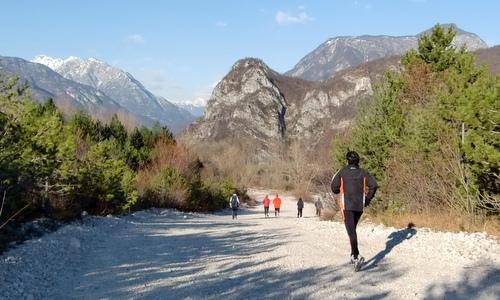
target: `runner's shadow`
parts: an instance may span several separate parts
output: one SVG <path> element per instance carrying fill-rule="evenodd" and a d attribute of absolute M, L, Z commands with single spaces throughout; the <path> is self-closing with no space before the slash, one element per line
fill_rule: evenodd
<path fill-rule="evenodd" d="M 386 255 L 391 252 L 393 248 L 401 243 L 405 240 L 409 239 L 415 235 L 417 231 L 413 228 L 415 224 L 409 223 L 407 228 L 396 231 L 391 233 L 388 237 L 385 248 L 365 263 L 363 270 L 369 270 L 377 266 L 378 263 L 385 258 Z"/>

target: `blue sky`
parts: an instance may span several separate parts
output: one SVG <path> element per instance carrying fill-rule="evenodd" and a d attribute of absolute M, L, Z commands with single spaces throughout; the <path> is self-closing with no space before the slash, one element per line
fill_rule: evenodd
<path fill-rule="evenodd" d="M 215 83 L 225 75 L 236 60 L 246 57 L 260 57 L 272 68 L 280 72 L 288 71 L 305 55 L 330 37 L 341 35 L 384 34 L 389 35 L 413 35 L 429 28 L 438 23 L 455 23 L 464 30 L 476 33 L 490 46 L 500 44 L 500 1 L 404 0 L 286 1 L 257 0 L 251 1 L 222 0 L 216 1 L 173 0 L 169 1 L 88 0 L 82 1 L 56 0 L 17 0 L 2 3 L 0 55 L 21 57 L 28 59 L 40 54 L 64 58 L 72 55 L 86 58 L 95 57 L 128 71 L 153 92 L 174 101 L 191 101 L 202 98 L 207 99 Z"/>

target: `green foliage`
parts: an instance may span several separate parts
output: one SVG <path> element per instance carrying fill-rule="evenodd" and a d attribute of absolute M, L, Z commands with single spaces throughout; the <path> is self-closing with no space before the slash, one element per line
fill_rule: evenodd
<path fill-rule="evenodd" d="M 189 195 L 187 201 L 187 208 L 191 210 L 213 211 L 227 206 L 227 201 L 234 191 L 233 185 L 230 179 L 224 179 L 218 182 L 216 181 L 202 180 L 200 176 L 195 176 L 190 183 Z"/>
<path fill-rule="evenodd" d="M 94 121 L 91 116 L 84 112 L 79 112 L 73 116 L 69 124 L 72 131 L 75 134 L 85 138 L 90 138 L 94 142 L 99 142 L 110 138 L 111 134 L 109 127 L 105 126 L 99 121 Z"/>
<path fill-rule="evenodd" d="M 37 104 L 30 99 L 26 85 L 19 84 L 16 78 L 0 78 L 0 195 L 6 192 L 7 198 L 0 221 L 4 220 L 28 204 L 30 209 L 24 211 L 37 215 L 41 214 L 59 218 L 73 218 L 79 215 L 84 209 L 97 214 L 119 213 L 153 205 L 161 207 L 176 207 L 193 210 L 211 210 L 223 207 L 222 203 L 232 188 L 230 181 L 226 181 L 212 183 L 203 179 L 199 173 L 202 167 L 196 158 L 184 169 L 180 166 L 162 166 L 153 178 L 149 187 L 150 191 L 144 195 L 139 193 L 137 179 L 138 171 L 151 169 L 156 172 L 152 163 L 153 151 L 160 141 L 164 144 L 176 148 L 172 133 L 166 128 L 157 123 L 150 129 L 144 127 L 134 129 L 130 135 L 115 114 L 107 124 L 92 119 L 88 114 L 81 112 L 76 114 L 66 123 L 51 99 L 42 104 Z M 176 150 L 175 155 L 182 156 L 182 150 Z M 143 199 L 150 196 L 152 200 Z"/>
<path fill-rule="evenodd" d="M 119 120 L 116 114 L 114 115 L 113 115 L 111 120 L 107 127 L 108 127 L 111 135 L 120 145 L 124 145 L 127 139 L 127 132 L 125 128 L 121 122 Z"/>
<path fill-rule="evenodd" d="M 430 35 L 425 33 L 419 37 L 418 46 L 418 52 L 414 50 L 411 50 L 403 56 L 402 60 L 403 64 L 407 65 L 413 63 L 416 58 L 421 60 L 431 67 L 431 70 L 435 72 L 439 72 L 449 68 L 451 66 L 456 63 L 456 51 L 452 44 L 453 39 L 455 35 L 453 28 L 449 26 L 447 32 L 438 24 L 433 27 Z"/>
<path fill-rule="evenodd" d="M 133 197 L 131 188 L 133 181 L 132 171 L 128 167 L 122 157 L 116 140 L 106 140 L 91 147 L 83 160 L 84 172 L 86 176 L 85 185 L 85 189 L 92 193 L 92 197 L 95 201 L 96 208 L 99 212 L 104 213 L 116 212 L 123 207 L 122 202 L 128 203 Z"/>
<path fill-rule="evenodd" d="M 231 178 L 225 177 L 220 180 L 217 184 L 217 188 L 220 193 L 220 198 L 224 200 L 229 199 L 231 195 L 235 192 L 236 189 L 233 182 Z"/>
<path fill-rule="evenodd" d="M 430 35 L 423 34 L 419 39 L 418 50 L 410 50 L 402 57 L 403 69 L 399 72 L 390 72 L 385 75 L 383 82 L 376 90 L 374 103 L 360 112 L 351 129 L 345 134 L 348 138 L 336 137 L 332 144 L 332 154 L 339 164 L 345 164 L 344 154 L 348 148 L 360 152 L 363 166 L 373 173 L 380 182 L 382 195 L 390 199 L 383 208 L 395 211 L 418 210 L 441 205 L 470 213 L 484 211 L 496 213 L 500 212 L 500 179 L 498 175 L 500 167 L 500 77 L 489 74 L 485 67 L 476 67 L 474 57 L 463 49 L 457 50 L 452 47 L 451 43 L 455 34 L 450 26 L 446 32 L 437 24 Z"/>
<path fill-rule="evenodd" d="M 229 198 L 235 190 L 233 183 L 229 178 L 224 178 L 220 180 L 204 180 L 199 173 L 191 176 L 181 174 L 179 171 L 171 167 L 165 167 L 153 177 L 145 194 L 147 196 L 143 201 L 158 207 L 172 207 L 192 211 L 213 211 L 225 207 Z"/>
<path fill-rule="evenodd" d="M 365 110 L 358 114 L 354 124 L 356 124 L 348 134 L 350 139 L 349 145 L 339 146 L 340 142 L 336 141 L 337 146 L 334 146 L 337 165 L 345 165 L 345 156 L 346 150 L 356 150 L 360 155 L 364 165 L 374 176 L 380 180 L 385 179 L 385 166 L 387 157 L 392 146 L 396 144 L 400 139 L 403 122 L 403 116 L 401 108 L 398 103 L 398 96 L 402 86 L 402 79 L 400 75 L 388 72 L 385 76 L 383 84 L 376 88 L 376 101 Z"/>
<path fill-rule="evenodd" d="M 490 191 L 496 194 L 500 194 L 500 128 L 500 78 L 491 76 L 483 76 L 461 94 L 458 100 L 459 105 L 458 110 L 459 121 L 463 122 L 466 132 L 464 138 L 463 149 L 465 160 L 472 174 L 475 182 L 481 190 Z"/>

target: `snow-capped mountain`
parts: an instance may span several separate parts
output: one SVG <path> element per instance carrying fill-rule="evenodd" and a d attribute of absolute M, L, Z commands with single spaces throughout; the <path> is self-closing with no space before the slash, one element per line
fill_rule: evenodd
<path fill-rule="evenodd" d="M 369 35 L 357 36 L 342 36 L 329 39 L 304 57 L 295 65 L 293 69 L 285 73 L 286 75 L 314 81 L 323 80 L 330 78 L 338 71 L 370 61 L 389 56 L 400 55 L 409 49 L 417 46 L 419 34 L 411 36 L 389 36 L 383 35 L 373 36 Z M 459 28 L 454 24 L 440 25 L 446 29 L 450 26 L 454 28 L 456 35 L 453 42 L 456 47 L 465 44 L 470 52 L 483 48 L 487 48 L 487 44 L 476 34 L 467 32 Z M 422 33 L 429 33 L 431 30 L 427 30 Z"/>
<path fill-rule="evenodd" d="M 42 102 L 48 98 L 52 98 L 58 106 L 62 108 L 64 112 L 83 110 L 90 112 L 95 116 L 104 119 L 114 113 L 118 113 L 128 115 L 129 112 L 104 93 L 90 86 L 82 84 L 76 82 L 65 78 L 45 65 L 30 62 L 20 58 L 14 57 L 4 57 L 0 56 L 0 75 L 5 76 L 17 76 L 21 82 L 27 82 L 31 90 L 31 95 L 33 99 Z M 144 123 L 152 123 L 152 121 L 139 117 L 137 121 Z"/>
<path fill-rule="evenodd" d="M 33 58 L 32 62 L 42 64 L 47 66 L 67 79 L 90 86 L 104 93 L 121 105 L 135 114 L 155 120 L 169 127 L 172 131 L 177 132 L 193 120 L 193 116 L 188 112 L 176 106 L 165 99 L 155 96 L 130 74 L 120 69 L 94 58 L 86 59 L 72 56 L 65 59 L 54 58 L 43 55 Z"/>
<path fill-rule="evenodd" d="M 195 117 L 199 117 L 203 116 L 206 106 L 192 104 L 186 103 L 174 103 L 178 106 L 189 112 Z"/>
<path fill-rule="evenodd" d="M 188 110 L 184 109 L 183 107 L 173 103 L 163 97 L 159 96 L 157 96 L 157 100 L 160 105 L 163 109 L 163 110 L 171 112 L 171 116 L 172 115 L 184 118 L 184 119 L 189 120 L 189 122 L 193 121 L 195 118 L 195 116 L 191 114 Z M 176 120 L 172 118 L 171 122 L 176 122 Z"/>

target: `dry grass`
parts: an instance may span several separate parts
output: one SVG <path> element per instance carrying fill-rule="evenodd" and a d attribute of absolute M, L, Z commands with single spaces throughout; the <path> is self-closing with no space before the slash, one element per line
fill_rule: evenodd
<path fill-rule="evenodd" d="M 313 195 L 321 193 L 325 206 L 321 216 L 323 220 L 343 221 L 336 204 L 336 197 L 327 200 L 330 190 L 330 182 L 332 174 L 332 163 L 326 149 L 320 152 L 318 148 L 309 153 L 301 144 L 290 144 L 282 149 L 275 155 L 259 161 L 255 159 L 255 154 L 260 151 L 256 146 L 240 141 L 225 142 L 197 144 L 194 150 L 200 157 L 205 166 L 210 165 L 210 172 L 217 176 L 227 176 L 233 179 L 237 186 L 246 186 L 261 187 L 278 191 L 279 195 L 290 195 L 296 198 L 302 197 L 306 201 L 311 200 Z M 419 157 L 409 157 L 408 160 L 390 161 L 389 167 L 391 182 L 389 192 L 401 199 L 413 199 L 406 203 L 412 212 L 391 213 L 387 212 L 376 213 L 371 211 L 364 214 L 363 219 L 369 219 L 374 222 L 397 227 L 406 227 L 410 222 L 416 226 L 448 231 L 486 232 L 494 236 L 500 236 L 500 219 L 480 217 L 466 217 L 452 211 L 460 211 L 464 206 L 456 193 L 455 182 L 461 178 L 453 149 L 443 149 L 443 155 L 436 161 L 428 162 Z M 423 186 L 427 187 L 429 191 L 422 191 Z M 268 147 L 277 147 L 276 145 L 269 143 Z M 434 175 L 442 173 L 444 177 Z"/>
<path fill-rule="evenodd" d="M 430 228 L 435 230 L 453 232 L 485 232 L 495 237 L 500 238 L 500 219 L 493 217 L 477 217 L 474 219 L 470 219 L 461 215 L 443 210 L 428 212 L 396 214 L 384 213 L 373 214 L 369 213 L 365 213 L 362 218 L 376 224 L 381 224 L 398 228 L 402 228 L 406 227 L 412 223 L 415 227 Z M 343 222 L 342 218 L 338 210 L 332 209 L 325 209 L 322 213 L 321 219 L 325 220 Z"/>
<path fill-rule="evenodd" d="M 442 210 L 442 211 L 414 213 L 398 214 L 381 213 L 381 214 L 367 216 L 372 222 L 381 223 L 387 226 L 392 226 L 400 228 L 405 227 L 410 223 L 412 223 L 417 227 L 427 227 L 437 230 L 455 232 L 465 231 L 468 232 L 486 232 L 491 235 L 496 237 L 500 237 L 500 220 L 493 217 L 476 217 L 475 219 L 471 219 L 448 211 Z"/>
<path fill-rule="evenodd" d="M 153 150 L 152 157 L 153 157 L 152 162 L 149 167 L 154 170 L 160 170 L 167 166 L 176 169 L 185 177 L 190 178 L 193 172 L 196 171 L 197 156 L 186 146 L 181 143 L 175 143 L 168 139 L 163 139 L 158 141 Z"/>
<path fill-rule="evenodd" d="M 338 221 L 343 221 L 342 219 L 339 211 L 334 209 L 326 208 L 328 209 L 323 209 L 321 213 L 321 220 Z"/>
<path fill-rule="evenodd" d="M 324 178 L 328 181 L 332 173 L 330 166 L 329 157 L 326 150 L 320 153 L 317 148 L 313 149 L 307 149 L 306 145 L 295 142 L 270 142 L 265 145 L 274 151 L 265 154 L 265 150 L 254 143 L 249 143 L 242 140 L 232 140 L 217 142 L 204 142 L 194 145 L 193 149 L 198 155 L 211 176 L 226 176 L 231 178 L 238 187 L 260 186 L 272 189 L 290 192 L 297 197 L 301 197 L 306 201 L 311 200 L 313 194 L 324 191 L 318 190 L 318 186 L 323 184 Z"/>
<path fill-rule="evenodd" d="M 185 145 L 173 143 L 171 140 L 165 139 L 161 139 L 156 144 L 152 152 L 152 159 L 150 164 L 140 170 L 139 171 L 136 178 L 136 186 L 140 195 L 144 195 L 151 187 L 154 180 L 161 171 L 168 167 L 174 169 L 187 178 L 191 177 L 197 167 L 197 158 Z M 185 199 L 186 190 L 182 187 L 177 188 L 173 187 L 167 196 L 165 193 L 165 199 L 168 196 L 173 199 Z"/>

